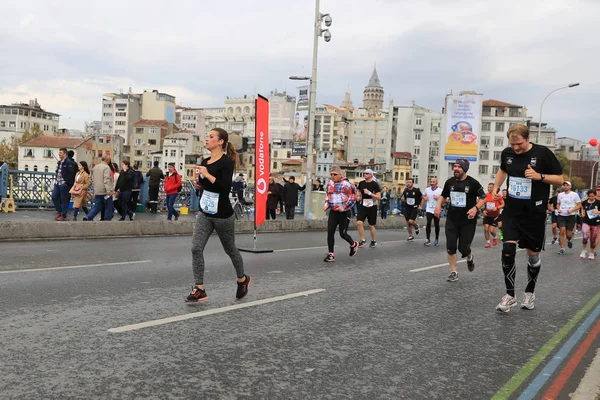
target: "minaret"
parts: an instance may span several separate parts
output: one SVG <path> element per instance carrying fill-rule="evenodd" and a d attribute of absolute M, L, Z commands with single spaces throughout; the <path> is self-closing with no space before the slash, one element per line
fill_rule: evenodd
<path fill-rule="evenodd" d="M 350 94 L 350 92 L 346 92 L 345 95 L 344 99 L 340 107 L 340 108 L 344 108 L 346 110 L 350 112 L 353 112 L 354 110 Z"/>
<path fill-rule="evenodd" d="M 383 108 L 384 95 L 384 91 L 377 74 L 376 68 L 375 66 L 373 72 L 368 84 L 364 90 L 363 107 L 368 110 L 369 116 L 377 116 L 377 111 Z"/>

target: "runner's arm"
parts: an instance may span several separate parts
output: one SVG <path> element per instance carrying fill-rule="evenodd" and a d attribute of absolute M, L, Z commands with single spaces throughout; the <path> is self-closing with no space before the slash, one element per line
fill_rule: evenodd
<path fill-rule="evenodd" d="M 421 208 L 422 209 L 424 204 L 425 204 L 426 201 L 428 201 L 428 197 L 425 195 L 423 195 L 422 198 L 419 208 Z"/>
<path fill-rule="evenodd" d="M 501 197 L 500 193 L 500 189 L 505 180 L 506 180 L 507 174 L 504 170 L 500 169 L 499 168 L 496 174 L 496 178 L 493 189 L 492 193 L 494 197 L 495 198 L 499 196 Z"/>

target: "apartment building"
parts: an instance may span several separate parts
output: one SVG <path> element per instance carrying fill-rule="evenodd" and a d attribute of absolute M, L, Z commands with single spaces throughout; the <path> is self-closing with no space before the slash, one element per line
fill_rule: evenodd
<path fill-rule="evenodd" d="M 163 147 L 162 165 L 161 168 L 167 169 L 169 163 L 174 163 L 176 168 L 183 177 L 188 180 L 193 179 L 193 174 L 188 176 L 185 168 L 187 155 L 193 155 L 194 139 L 195 136 L 196 142 L 199 138 L 198 134 L 184 133 L 176 133 L 165 136 Z"/>
<path fill-rule="evenodd" d="M 388 124 L 389 110 L 378 110 L 374 113 L 373 109 L 359 108 L 352 115 L 347 118 L 348 122 L 347 157 L 348 162 L 367 163 L 373 162 L 378 164 L 385 163 L 388 165 L 388 169 L 391 170 L 392 164 L 391 158 L 392 148 L 392 142 L 391 131 Z"/>
<path fill-rule="evenodd" d="M 59 114 L 54 113 L 44 110 L 37 101 L 37 99 L 28 101 L 30 103 L 16 103 L 8 105 L 0 105 L 0 140 L 4 139 L 8 139 L 13 135 L 20 137 L 28 130 L 33 129 L 36 124 L 45 135 L 53 135 L 58 131 L 59 125 Z"/>
<path fill-rule="evenodd" d="M 64 148 L 75 151 L 74 159 L 78 162 L 81 161 L 86 161 L 91 167 L 93 158 L 92 137 L 82 138 L 72 138 L 48 136 L 44 135 L 37 138 L 29 140 L 18 147 L 18 169 L 24 171 L 55 172 L 57 166 L 59 149 Z"/>
<path fill-rule="evenodd" d="M 190 108 L 178 107 L 176 111 L 176 125 L 182 133 L 188 133 L 197 140 L 190 140 L 193 144 L 192 148 L 190 151 L 197 154 L 202 154 L 204 149 L 204 142 L 207 131 L 204 110 L 200 108 Z M 202 140 L 198 140 L 199 137 Z"/>
<path fill-rule="evenodd" d="M 270 114 L 269 112 L 269 137 L 274 140 L 282 139 L 283 140 L 292 140 L 294 123 L 295 103 L 295 98 L 288 95 L 285 91 L 281 93 L 276 90 L 273 90 L 268 97 Z"/>
<path fill-rule="evenodd" d="M 168 135 L 172 134 L 176 129 L 175 125 L 162 120 L 141 120 L 134 123 L 135 130 L 131 142 L 133 144 L 123 146 L 123 154 L 130 154 L 129 158 L 132 165 L 137 165 L 141 171 L 146 171 L 152 168 L 154 159 L 156 153 L 162 153 L 164 139 Z"/>
<path fill-rule="evenodd" d="M 254 143 L 255 139 L 255 96 L 249 96 L 245 95 L 241 98 L 232 98 L 228 97 L 225 101 L 225 106 L 226 112 L 225 116 L 226 120 L 226 125 L 225 129 L 229 132 L 240 133 L 244 137 L 249 139 L 249 143 Z"/>
<path fill-rule="evenodd" d="M 107 93 L 103 95 L 102 102 L 102 127 L 101 134 L 104 136 L 121 136 L 126 144 L 130 144 L 130 139 L 133 133 L 135 123 L 141 119 L 142 107 L 142 96 L 129 91 L 128 93 Z"/>

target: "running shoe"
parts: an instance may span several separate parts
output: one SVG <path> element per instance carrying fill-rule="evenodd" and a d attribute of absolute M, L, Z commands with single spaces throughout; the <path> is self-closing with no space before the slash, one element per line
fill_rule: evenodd
<path fill-rule="evenodd" d="M 377 246 L 377 242 L 374 240 L 373 239 L 370 243 L 369 247 L 372 248 L 378 247 Z"/>
<path fill-rule="evenodd" d="M 467 257 L 467 265 L 469 272 L 473 272 L 475 267 L 474 258 L 471 254 L 471 258 L 470 261 Z"/>
<path fill-rule="evenodd" d="M 453 272 L 455 271 L 451 272 L 447 279 L 448 282 L 453 282 L 458 281 L 458 276 L 457 272 Z"/>
<path fill-rule="evenodd" d="M 570 250 L 573 246 L 573 245 L 571 240 L 568 240 L 568 247 Z"/>
<path fill-rule="evenodd" d="M 430 246 L 431 244 L 431 242 L 428 238 L 424 244 L 426 246 Z"/>
<path fill-rule="evenodd" d="M 407 241 L 413 241 L 414 240 L 414 236 L 409 236 L 407 239 Z"/>
<path fill-rule="evenodd" d="M 556 243 L 558 240 L 557 236 L 556 238 L 555 236 L 552 240 L 551 244 L 553 245 L 556 244 Z"/>
<path fill-rule="evenodd" d="M 580 254 L 580 258 L 583 259 L 585 259 L 587 256 L 586 251 L 582 251 Z"/>
<path fill-rule="evenodd" d="M 366 243 L 366 240 L 361 240 L 358 242 L 358 246 L 362 248 Z"/>
<path fill-rule="evenodd" d="M 252 279 L 250 275 L 245 275 L 245 281 L 241 282 L 237 282 L 237 286 L 236 299 L 240 299 L 246 296 L 248 292 L 248 288 L 252 281 Z"/>
<path fill-rule="evenodd" d="M 486 241 L 485 248 L 491 248 L 491 244 L 489 241 L 487 243 Z"/>
<path fill-rule="evenodd" d="M 203 301 L 208 299 L 208 297 L 205 290 L 201 289 L 196 286 L 194 286 L 191 293 L 183 300 L 186 302 L 196 302 Z"/>
<path fill-rule="evenodd" d="M 324 260 L 324 262 L 335 262 L 335 258 L 333 253 L 328 253 Z"/>
<path fill-rule="evenodd" d="M 595 258 L 595 251 L 594 253 L 590 253 L 588 257 L 589 260 L 594 260 Z"/>
<path fill-rule="evenodd" d="M 492 244 L 493 242 L 493 246 L 497 246 L 499 240 L 497 235 L 496 237 L 494 237 Z"/>
<path fill-rule="evenodd" d="M 439 244 L 439 243 L 438 239 L 435 239 L 434 242 L 434 246 L 438 246 Z"/>
<path fill-rule="evenodd" d="M 416 236 L 417 235 L 419 235 L 420 229 L 419 231 L 419 226 L 417 225 L 415 229 Z"/>
<path fill-rule="evenodd" d="M 525 292 L 523 296 L 523 300 L 521 304 L 521 308 L 530 310 L 534 308 L 535 294 L 529 292 Z"/>
<path fill-rule="evenodd" d="M 355 255 L 357 255 L 356 254 L 358 250 L 358 246 L 359 248 L 358 242 L 354 242 L 354 243 L 350 248 L 349 256 L 351 257 Z"/>
<path fill-rule="evenodd" d="M 561 248 L 558 252 L 557 254 L 560 255 L 566 255 L 566 252 L 564 248 Z"/>
<path fill-rule="evenodd" d="M 514 297 L 507 294 L 502 298 L 502 299 L 500 303 L 496 306 L 496 310 L 498 310 L 502 312 L 507 313 L 514 307 L 518 305 Z"/>
<path fill-rule="evenodd" d="M 503 233 L 501 230 L 498 234 L 499 239 L 502 240 L 503 240 Z"/>

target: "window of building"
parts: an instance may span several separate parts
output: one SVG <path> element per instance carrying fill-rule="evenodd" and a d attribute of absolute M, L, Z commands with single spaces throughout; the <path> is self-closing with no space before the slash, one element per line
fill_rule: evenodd
<path fill-rule="evenodd" d="M 126 121 L 115 121 L 115 125 L 118 126 L 122 126 L 126 125 Z"/>
<path fill-rule="evenodd" d="M 373 152 L 373 148 L 371 147 L 367 147 L 366 152 L 368 154 L 372 154 Z"/>
<path fill-rule="evenodd" d="M 489 151 L 480 151 L 480 159 L 483 160 L 488 160 L 489 158 Z"/>
<path fill-rule="evenodd" d="M 149 145 L 156 145 L 157 141 L 154 139 L 149 139 L 148 142 Z"/>
<path fill-rule="evenodd" d="M 495 146 L 498 147 L 503 147 L 503 143 L 504 139 L 503 137 L 495 137 Z"/>
<path fill-rule="evenodd" d="M 53 153 L 51 149 L 44 149 L 44 157 L 47 158 L 52 158 L 54 157 Z"/>
<path fill-rule="evenodd" d="M 136 150 L 135 155 L 138 156 L 143 156 L 143 151 L 141 150 Z"/>
<path fill-rule="evenodd" d="M 25 171 L 29 171 L 29 166 L 27 165 L 25 165 L 24 168 Z"/>
<path fill-rule="evenodd" d="M 144 128 L 138 127 L 136 127 L 135 133 L 138 134 L 142 134 L 144 130 Z"/>
<path fill-rule="evenodd" d="M 141 145 L 143 144 L 143 140 L 138 138 L 136 139 L 135 140 L 135 145 Z"/>
<path fill-rule="evenodd" d="M 112 112 L 107 112 L 103 113 L 103 116 L 106 117 L 112 117 L 113 113 L 112 115 Z"/>
<path fill-rule="evenodd" d="M 102 150 L 98 150 L 97 155 L 98 153 L 97 157 L 100 158 L 103 156 L 103 152 Z"/>
<path fill-rule="evenodd" d="M 33 157 L 34 155 L 34 149 L 29 148 L 25 148 L 27 149 L 24 149 L 24 157 Z"/>
<path fill-rule="evenodd" d="M 0 121 L 0 127 L 6 127 L 6 121 Z"/>
<path fill-rule="evenodd" d="M 499 165 L 494 165 L 492 168 L 492 172 L 493 174 L 497 174 L 500 167 Z"/>
<path fill-rule="evenodd" d="M 484 175 L 488 173 L 488 165 L 479 165 L 479 174 L 483 174 Z"/>
<path fill-rule="evenodd" d="M 399 172 L 396 171 L 394 176 L 394 180 L 397 181 L 399 180 Z"/>
<path fill-rule="evenodd" d="M 168 157 L 168 151 L 169 150 L 165 149 L 165 157 Z"/>
<path fill-rule="evenodd" d="M 179 170 L 183 170 L 183 163 L 180 163 L 179 166 Z"/>
<path fill-rule="evenodd" d="M 125 112 L 116 112 L 115 115 L 117 117 L 126 117 L 127 113 Z"/>
<path fill-rule="evenodd" d="M 164 168 L 165 170 L 168 169 L 168 164 L 166 161 L 164 164 Z"/>
<path fill-rule="evenodd" d="M 490 137 L 488 136 L 481 136 L 481 145 L 487 145 L 485 146 L 489 145 L 490 141 Z"/>
<path fill-rule="evenodd" d="M 420 155 L 420 148 L 419 146 L 415 146 L 414 149 L 414 155 Z"/>
<path fill-rule="evenodd" d="M 496 161 L 500 160 L 501 154 L 501 152 L 499 151 L 494 151 L 493 159 Z"/>
<path fill-rule="evenodd" d="M 12 115 L 17 115 L 18 113 L 18 109 L 12 109 Z"/>
<path fill-rule="evenodd" d="M 489 122 L 482 122 L 482 131 L 490 131 L 491 127 L 491 123 Z"/>
<path fill-rule="evenodd" d="M 273 168 L 275 171 L 278 167 L 277 162 L 274 162 L 273 164 Z"/>
<path fill-rule="evenodd" d="M 114 105 L 116 106 L 115 107 L 119 109 L 123 109 L 127 108 L 127 104 L 125 103 L 118 103 Z"/>
<path fill-rule="evenodd" d="M 172 157 L 176 157 L 176 150 L 173 150 L 173 148 L 170 152 L 170 156 Z"/>
<path fill-rule="evenodd" d="M 147 168 L 151 168 L 153 165 L 152 161 L 147 161 L 146 166 L 147 164 Z"/>
<path fill-rule="evenodd" d="M 419 161 L 417 160 L 416 159 L 413 163 L 413 168 L 415 169 L 419 169 Z"/>
<path fill-rule="evenodd" d="M 9 128 L 16 128 L 16 121 L 9 121 Z"/>
<path fill-rule="evenodd" d="M 503 132 L 504 130 L 504 126 L 505 126 L 504 122 L 496 122 L 495 127 L 495 131 L 498 132 Z"/>
<path fill-rule="evenodd" d="M 184 157 L 184 150 L 180 150 L 180 157 Z"/>
<path fill-rule="evenodd" d="M 552 144 L 552 137 L 546 137 L 546 144 L 548 145 Z"/>
<path fill-rule="evenodd" d="M 112 108 L 112 104 L 106 103 L 104 104 L 104 108 Z"/>
<path fill-rule="evenodd" d="M 39 171 L 38 170 L 38 166 L 36 165 L 34 165 L 33 170 L 35 172 Z"/>
<path fill-rule="evenodd" d="M 415 123 L 415 125 L 420 126 L 422 125 L 422 118 L 416 118 Z"/>
<path fill-rule="evenodd" d="M 115 134 L 120 135 L 125 135 L 125 132 L 127 131 L 123 130 L 115 130 Z M 107 141 L 108 144 L 111 141 Z"/>
<path fill-rule="evenodd" d="M 45 165 L 44 172 L 49 172 L 49 168 L 50 167 L 46 166 Z"/>
<path fill-rule="evenodd" d="M 420 132 L 416 132 L 415 135 L 415 140 L 420 140 L 421 138 L 421 134 Z"/>
<path fill-rule="evenodd" d="M 157 134 L 158 132 L 158 128 L 149 128 L 148 131 L 149 134 Z"/>

